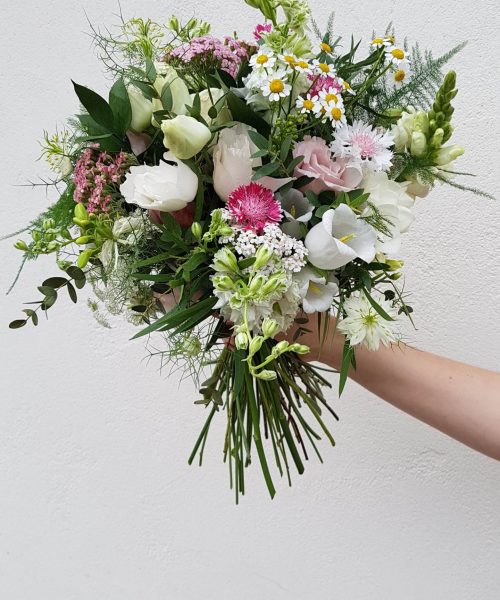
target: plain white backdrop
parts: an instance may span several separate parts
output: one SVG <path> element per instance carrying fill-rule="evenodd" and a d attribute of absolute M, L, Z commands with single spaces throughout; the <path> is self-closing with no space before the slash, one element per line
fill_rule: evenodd
<path fill-rule="evenodd" d="M 350 383 L 342 400 L 330 397 L 342 420 L 335 428 L 337 448 L 324 447 L 325 465 L 312 460 L 290 490 L 282 480 L 275 501 L 269 501 L 256 464 L 248 482 L 249 493 L 237 509 L 227 488 L 227 468 L 221 463 L 222 414 L 212 431 L 203 468 L 188 467 L 187 458 L 204 418 L 191 383 L 159 375 L 156 363 L 142 364 L 146 353 L 141 342 L 129 342 L 132 328 L 117 322 L 111 331 L 100 328 L 82 302 L 75 307 L 62 300 L 39 327 L 10 332 L 6 325 L 20 314 L 21 303 L 37 298 L 36 286 L 55 271 L 50 260 L 28 265 L 12 295 L 4 295 L 18 268 L 19 255 L 8 242 L 0 243 L 1 360 L 0 443 L 0 598 L 7 600 L 274 600 L 311 598 L 315 600 L 497 600 L 500 581 L 500 464 L 477 454 L 403 414 Z M 0 29 L 1 235 L 20 229 L 49 203 L 44 191 L 15 186 L 48 172 L 37 160 L 42 129 L 52 130 L 78 109 L 69 78 L 103 92 L 108 85 L 92 49 L 85 14 L 96 24 L 115 23 L 116 2 L 47 0 L 43 3 L 24 0 L 3 5 Z M 408 285 L 419 331 L 407 331 L 410 341 L 423 348 L 491 369 L 500 369 L 500 265 L 500 204 L 442 187 L 417 205 L 417 221 L 405 241 Z M 391 0 L 328 3 L 312 0 L 314 15 L 320 24 L 335 7 L 338 34 L 369 37 L 393 19 L 397 34 L 440 53 L 467 38 L 470 44 L 451 64 L 459 72 L 455 140 L 468 148 L 459 166 L 478 175 L 479 186 L 498 192 L 500 155 L 499 7 L 496 1 L 424 0 L 404 4 Z M 239 32 L 247 37 L 259 15 L 239 0 L 176 3 L 122 0 L 123 14 L 165 19 L 174 11 L 210 19 L 217 34 Z"/>

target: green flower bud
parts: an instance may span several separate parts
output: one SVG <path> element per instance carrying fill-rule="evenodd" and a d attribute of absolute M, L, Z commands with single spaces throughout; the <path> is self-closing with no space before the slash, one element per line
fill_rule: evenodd
<path fill-rule="evenodd" d="M 248 347 L 249 343 L 247 334 L 240 332 L 235 337 L 235 345 L 238 350 L 246 350 Z"/>
<path fill-rule="evenodd" d="M 229 248 L 225 247 L 218 251 L 215 255 L 214 260 L 213 267 L 216 271 L 233 273 L 237 273 L 239 269 L 238 268 L 237 260 L 235 255 Z"/>
<path fill-rule="evenodd" d="M 390 271 L 399 271 L 404 265 L 404 261 L 392 259 L 387 259 L 386 262 L 387 266 L 388 266 Z"/>
<path fill-rule="evenodd" d="M 255 378 L 260 379 L 266 381 L 271 381 L 277 379 L 277 375 L 275 371 L 267 370 L 263 370 L 259 372 L 252 372 L 252 374 Z"/>
<path fill-rule="evenodd" d="M 253 297 L 259 295 L 266 281 L 266 280 L 263 275 L 258 275 L 253 277 L 250 283 L 249 288 L 249 293 L 251 297 Z"/>
<path fill-rule="evenodd" d="M 194 222 L 191 227 L 191 230 L 195 239 L 200 240 L 202 236 L 202 228 L 200 223 L 198 222 Z"/>
<path fill-rule="evenodd" d="M 441 128 L 437 128 L 431 140 L 431 147 L 436 150 L 440 148 L 442 145 L 444 137 L 444 130 Z"/>
<path fill-rule="evenodd" d="M 76 219 L 87 222 L 89 216 L 86 209 L 84 205 L 80 203 L 77 203 L 74 210 L 74 215 Z"/>
<path fill-rule="evenodd" d="M 14 245 L 15 248 L 22 251 L 28 251 L 28 249 L 29 249 L 27 245 L 23 240 L 18 240 Z"/>
<path fill-rule="evenodd" d="M 195 357 L 199 355 L 201 351 L 201 342 L 195 335 L 191 335 L 185 339 L 181 346 L 181 350 L 183 354 L 189 357 Z"/>
<path fill-rule="evenodd" d="M 225 275 L 218 275 L 213 278 L 213 283 L 216 290 L 221 291 L 230 291 L 234 290 L 234 282 L 229 276 Z"/>
<path fill-rule="evenodd" d="M 256 354 L 261 348 L 263 344 L 264 340 L 264 337 L 260 336 L 255 336 L 251 341 L 249 345 L 249 355 L 252 356 Z"/>
<path fill-rule="evenodd" d="M 308 346 L 301 344 L 292 344 L 289 348 L 289 350 L 301 355 L 307 354 L 310 352 L 310 348 Z"/>
<path fill-rule="evenodd" d="M 273 356 L 277 357 L 278 356 L 284 353 L 290 349 L 290 345 L 288 341 L 283 340 L 273 347 L 272 352 Z"/>
<path fill-rule="evenodd" d="M 33 230 L 31 233 L 32 237 L 35 242 L 39 242 L 42 238 L 42 236 L 40 232 L 36 230 Z"/>
<path fill-rule="evenodd" d="M 427 149 L 427 141 L 426 137 L 424 133 L 419 131 L 412 132 L 411 141 L 411 146 L 410 150 L 412 155 L 417 157 L 422 156 L 426 153 Z"/>
<path fill-rule="evenodd" d="M 89 243 L 92 241 L 92 237 L 88 236 L 81 236 L 75 240 L 75 243 L 78 245 L 84 245 Z"/>
<path fill-rule="evenodd" d="M 449 146 L 443 147 L 433 154 L 433 160 L 435 164 L 441 166 L 446 165 L 450 163 L 459 157 L 464 154 L 465 150 L 462 146 L 456 145 Z"/>
<path fill-rule="evenodd" d="M 269 262 L 273 255 L 273 251 L 269 247 L 265 246 L 260 246 L 257 251 L 255 257 L 255 261 L 253 265 L 253 270 L 258 270 L 265 266 Z"/>
<path fill-rule="evenodd" d="M 52 219 L 46 219 L 43 221 L 42 228 L 46 231 L 47 231 L 55 227 L 55 221 Z"/>
<path fill-rule="evenodd" d="M 262 324 L 262 332 L 266 338 L 272 338 L 278 333 L 279 329 L 279 325 L 274 319 L 266 318 Z"/>

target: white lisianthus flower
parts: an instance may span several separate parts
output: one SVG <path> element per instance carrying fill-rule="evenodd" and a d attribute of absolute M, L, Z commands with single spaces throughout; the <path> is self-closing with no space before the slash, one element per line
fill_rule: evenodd
<path fill-rule="evenodd" d="M 306 236 L 305 245 L 309 253 L 308 258 L 309 262 L 318 268 L 328 270 L 335 270 L 347 264 L 355 259 L 360 258 L 369 264 L 375 256 L 377 236 L 376 232 L 370 225 L 360 218 L 346 204 L 341 204 L 338 208 L 327 210 L 322 217 L 322 222 L 313 227 Z"/>
<path fill-rule="evenodd" d="M 223 201 L 227 201 L 232 192 L 238 187 L 247 185 L 252 181 L 253 169 L 261 166 L 262 162 L 260 158 L 251 158 L 258 149 L 248 135 L 249 127 L 242 123 L 238 123 L 235 127 L 224 129 L 220 132 L 218 142 L 214 149 L 213 159 L 214 163 L 213 183 L 215 191 Z M 274 192 L 287 183 L 293 178 L 282 178 L 262 177 L 258 183 Z"/>
<path fill-rule="evenodd" d="M 153 106 L 152 101 L 144 97 L 140 90 L 134 86 L 129 86 L 127 89 L 132 111 L 132 117 L 130 129 L 136 133 L 140 133 L 147 129 L 151 125 L 151 121 L 153 113 Z"/>
<path fill-rule="evenodd" d="M 279 200 L 283 209 L 285 220 L 281 224 L 281 229 L 289 236 L 299 239 L 303 236 L 301 224 L 305 224 L 310 221 L 313 215 L 314 207 L 304 195 L 298 190 L 292 188 L 283 196 L 279 195 Z"/>
<path fill-rule="evenodd" d="M 178 158 L 182 160 L 190 159 L 204 148 L 210 140 L 212 136 L 210 129 L 205 125 L 191 116 L 179 115 L 174 118 L 163 121 L 161 125 L 161 129 L 164 134 L 164 145 L 168 149 Z"/>
<path fill-rule="evenodd" d="M 314 270 L 309 267 L 305 267 L 294 278 L 300 286 L 300 291 L 302 299 L 302 306 L 305 313 L 310 314 L 317 312 L 325 312 L 331 309 L 334 298 L 338 295 L 339 291 L 338 281 L 335 277 L 327 281 L 325 277 L 317 274 Z"/>
<path fill-rule="evenodd" d="M 135 204 L 142 208 L 164 212 L 173 212 L 183 209 L 195 198 L 198 187 L 198 178 L 194 172 L 171 152 L 167 152 L 158 166 L 150 166 L 146 165 L 132 166 L 120 188 L 122 194 L 128 203 Z"/>
<path fill-rule="evenodd" d="M 399 251 L 401 243 L 400 235 L 408 231 L 415 218 L 412 209 L 415 201 L 407 194 L 408 183 L 399 183 L 391 180 L 385 172 L 369 173 L 360 185 L 366 193 L 371 194 L 367 202 L 376 207 L 382 216 L 388 219 L 387 227 L 391 232 L 391 237 L 380 233 L 377 245 L 377 251 L 381 251 L 391 255 Z M 368 205 L 363 212 L 363 216 L 371 214 L 373 209 Z"/>
<path fill-rule="evenodd" d="M 386 346 L 398 341 L 398 337 L 393 330 L 390 324 L 391 322 L 383 318 L 374 308 L 369 301 L 364 293 L 359 293 L 359 295 L 354 295 L 345 300 L 343 306 L 346 316 L 337 323 L 337 329 L 346 336 L 352 346 L 356 346 L 360 344 L 372 351 L 378 350 L 381 343 Z M 395 319 L 396 315 L 395 311 L 389 302 L 380 294 L 375 292 L 371 295 L 377 303 L 391 318 Z"/>

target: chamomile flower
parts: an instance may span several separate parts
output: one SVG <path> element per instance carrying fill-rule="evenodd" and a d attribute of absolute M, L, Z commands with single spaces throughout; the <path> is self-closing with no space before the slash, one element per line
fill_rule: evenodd
<path fill-rule="evenodd" d="M 313 60 L 313 66 L 315 74 L 320 75 L 324 75 L 335 76 L 335 69 L 333 64 L 319 61 L 320 60 Z"/>
<path fill-rule="evenodd" d="M 347 122 L 344 108 L 343 104 L 337 103 L 333 101 L 323 106 L 325 110 L 323 121 L 330 120 L 333 128 L 336 129 L 343 127 Z"/>
<path fill-rule="evenodd" d="M 372 47 L 378 49 L 388 47 L 393 45 L 394 44 L 394 40 L 393 36 L 389 36 L 391 37 L 377 37 L 373 39 L 370 45 Z"/>
<path fill-rule="evenodd" d="M 330 102 L 334 102 L 338 104 L 343 104 L 343 100 L 341 96 L 335 88 L 330 88 L 326 90 L 321 90 L 319 93 L 319 99 L 324 105 L 328 105 Z"/>
<path fill-rule="evenodd" d="M 284 52 L 278 56 L 280 62 L 284 63 L 285 66 L 291 69 L 294 69 L 297 63 L 298 59 L 293 53 L 289 52 Z"/>
<path fill-rule="evenodd" d="M 341 158 L 349 158 L 349 161 L 360 166 L 363 170 L 380 171 L 387 171 L 392 165 L 392 160 L 393 154 L 390 149 L 394 144 L 394 139 L 391 133 L 387 131 L 374 129 L 368 124 L 358 121 L 354 121 L 352 125 L 347 125 L 341 129 L 336 133 L 335 138 L 330 147 L 335 156 Z"/>
<path fill-rule="evenodd" d="M 320 104 L 318 96 L 312 96 L 309 92 L 306 97 L 300 96 L 297 99 L 296 104 L 296 108 L 303 114 L 316 112 L 317 107 L 321 105 Z"/>
<path fill-rule="evenodd" d="M 402 49 L 395 46 L 388 46 L 385 52 L 386 54 L 386 59 L 391 63 L 397 66 L 401 64 L 409 64 L 408 56 L 406 51 Z"/>
<path fill-rule="evenodd" d="M 397 67 L 395 71 L 391 73 L 391 79 L 393 83 L 397 86 L 399 86 L 408 81 L 410 74 L 410 66 L 409 62 L 402 61 Z"/>
<path fill-rule="evenodd" d="M 343 89 L 343 92 L 346 92 L 352 95 L 355 95 L 355 91 L 352 88 L 350 84 L 346 81 L 340 78 L 338 78 L 338 80 L 341 84 Z"/>
<path fill-rule="evenodd" d="M 294 66 L 294 70 L 300 73 L 302 73 L 308 75 L 312 75 L 314 72 L 314 68 L 312 64 L 303 59 L 297 59 L 297 60 Z"/>
<path fill-rule="evenodd" d="M 283 69 L 269 73 L 260 88 L 264 97 L 266 97 L 271 101 L 277 101 L 290 95 L 292 87 L 287 80 L 287 72 Z"/>
<path fill-rule="evenodd" d="M 258 70 L 271 69 L 275 66 L 276 62 L 276 58 L 272 50 L 265 46 L 261 46 L 258 52 L 252 56 L 250 60 L 250 64 L 253 68 Z"/>

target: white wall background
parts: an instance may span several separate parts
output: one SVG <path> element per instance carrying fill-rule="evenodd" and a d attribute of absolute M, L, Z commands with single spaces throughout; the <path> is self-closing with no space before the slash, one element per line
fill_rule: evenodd
<path fill-rule="evenodd" d="M 49 322 L 12 333 L 5 326 L 19 315 L 22 302 L 34 299 L 41 278 L 54 272 L 50 260 L 28 266 L 13 294 L 1 297 L 0 508 L 0 598 L 7 600 L 224 600 L 228 599 L 401 600 L 497 600 L 500 581 L 500 466 L 400 413 L 351 383 L 341 401 L 331 398 L 342 419 L 336 429 L 337 449 L 325 449 L 326 465 L 312 461 L 291 490 L 281 481 L 275 501 L 269 501 L 257 469 L 250 478 L 250 492 L 238 509 L 234 506 L 220 452 L 223 417 L 213 429 L 204 469 L 186 466 L 187 457 L 204 416 L 189 381 L 178 386 L 141 362 L 146 354 L 140 342 L 129 343 L 130 329 L 119 326 L 109 332 L 98 327 L 83 303 L 74 307 L 63 301 L 54 308 Z M 116 2 L 48 0 L 44 3 L 23 1 L 4 4 L 0 24 L 1 235 L 20 228 L 48 204 L 43 191 L 13 187 L 47 171 L 37 160 L 42 129 L 52 130 L 78 108 L 69 77 L 102 91 L 107 87 L 91 46 L 84 10 L 94 23 L 112 23 Z M 418 219 L 406 241 L 408 282 L 419 328 L 410 338 L 420 347 L 492 369 L 499 369 L 500 204 L 442 188 L 417 206 Z M 471 43 L 453 64 L 459 72 L 456 140 L 463 142 L 469 151 L 461 166 L 478 174 L 481 187 L 498 191 L 500 155 L 500 78 L 498 73 L 500 12 L 496 1 L 420 0 L 404 5 L 393 0 L 336 3 L 338 32 L 368 37 L 394 19 L 398 34 L 442 52 L 465 38 Z M 214 22 L 216 34 L 237 29 L 248 36 L 257 15 L 240 0 L 189 2 L 183 4 L 184 15 L 196 14 Z M 163 19 L 181 6 L 173 1 L 121 0 L 125 16 L 142 15 Z M 19 255 L 5 242 L 1 243 L 0 290 L 6 290 L 16 272 Z M 314 15 L 322 23 L 331 7 L 313 0 Z"/>

